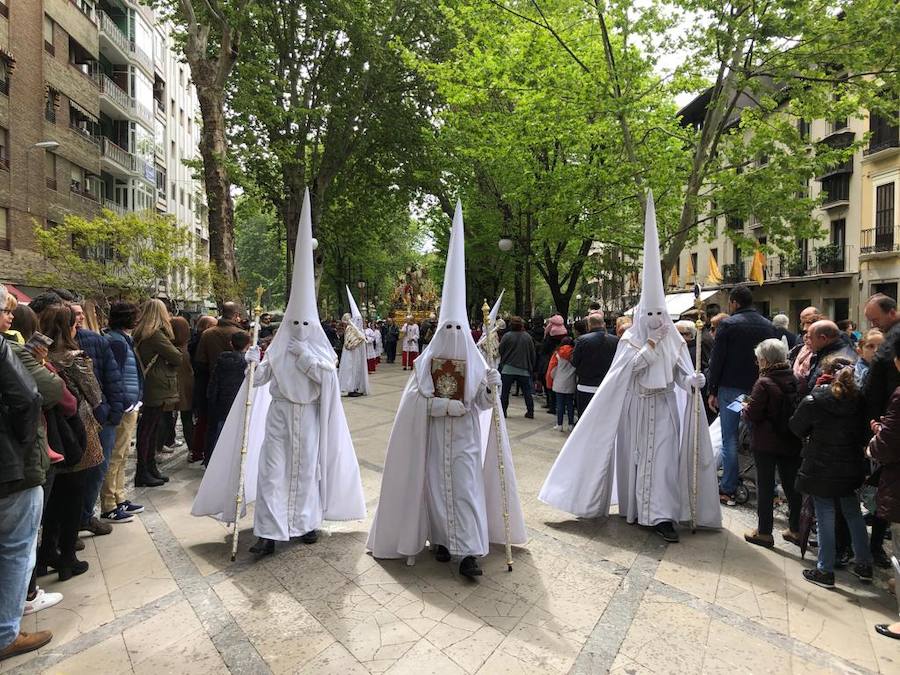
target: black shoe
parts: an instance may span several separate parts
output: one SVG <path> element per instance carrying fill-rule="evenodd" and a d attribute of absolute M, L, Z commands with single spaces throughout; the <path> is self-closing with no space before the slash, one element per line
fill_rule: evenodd
<path fill-rule="evenodd" d="M 164 485 L 164 481 L 155 477 L 145 470 L 136 472 L 134 482 L 135 487 L 158 487 Z"/>
<path fill-rule="evenodd" d="M 59 566 L 55 566 L 58 576 L 60 582 L 66 581 L 70 579 L 74 576 L 80 575 L 84 573 L 89 569 L 89 565 L 88 561 L 74 559 L 59 564 Z"/>
<path fill-rule="evenodd" d="M 95 536 L 101 536 L 110 534 L 112 531 L 112 527 L 109 523 L 103 522 L 94 516 L 93 516 L 87 521 L 80 524 L 79 531 L 86 531 L 90 532 Z"/>
<path fill-rule="evenodd" d="M 311 530 L 300 537 L 301 542 L 305 544 L 315 544 L 318 540 L 318 535 L 316 530 Z"/>
<path fill-rule="evenodd" d="M 84 542 L 81 538 L 77 538 L 75 544 L 74 548 L 76 552 L 84 550 L 85 546 Z"/>
<path fill-rule="evenodd" d="M 851 571 L 862 583 L 871 583 L 873 579 L 873 568 L 871 564 L 863 564 L 859 563 L 852 566 Z"/>
<path fill-rule="evenodd" d="M 362 393 L 355 391 L 348 393 L 348 397 L 358 397 L 363 395 Z"/>
<path fill-rule="evenodd" d="M 873 559 L 873 564 L 877 567 L 883 569 L 890 569 L 892 565 L 890 557 L 886 553 L 880 546 L 876 550 L 872 551 Z"/>
<path fill-rule="evenodd" d="M 147 468 L 148 472 L 152 477 L 165 483 L 169 482 L 169 477 L 163 474 L 161 474 L 154 458 L 148 463 Z"/>
<path fill-rule="evenodd" d="M 668 521 L 658 523 L 654 528 L 656 533 L 660 535 L 666 542 L 673 543 L 679 543 L 679 536 L 672 522 Z"/>
<path fill-rule="evenodd" d="M 531 412 L 526 412 L 524 416 L 525 418 L 530 419 L 534 419 L 534 415 L 533 411 Z"/>
<path fill-rule="evenodd" d="M 875 629 L 878 634 L 894 639 L 900 640 L 900 633 L 895 633 L 889 629 L 889 624 L 876 624 Z"/>
<path fill-rule="evenodd" d="M 835 561 L 834 569 L 844 569 L 849 565 L 852 555 L 850 551 L 846 550 L 837 554 Z"/>
<path fill-rule="evenodd" d="M 831 589 L 835 587 L 834 577 L 834 573 L 829 573 L 816 569 L 808 569 L 802 571 L 803 577 L 809 582 L 822 587 Z"/>
<path fill-rule="evenodd" d="M 275 553 L 275 544 L 274 540 L 259 537 L 254 545 L 248 550 L 259 558 Z"/>
<path fill-rule="evenodd" d="M 445 563 L 451 561 L 451 555 L 449 551 L 446 547 L 438 544 L 435 548 L 435 558 L 438 562 Z"/>
<path fill-rule="evenodd" d="M 472 556 L 466 556 L 461 560 L 459 568 L 459 573 L 463 576 L 470 578 L 481 576 L 483 572 L 478 565 L 476 559 Z"/>

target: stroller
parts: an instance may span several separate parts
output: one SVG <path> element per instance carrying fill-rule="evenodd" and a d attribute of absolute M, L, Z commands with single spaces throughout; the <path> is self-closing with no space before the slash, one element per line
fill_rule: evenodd
<path fill-rule="evenodd" d="M 742 419 L 739 425 L 738 438 L 739 483 L 734 495 L 735 503 L 740 504 L 746 504 L 751 496 L 751 489 L 756 492 L 756 474 L 755 463 L 749 448 L 750 438 L 750 426 Z M 721 466 L 721 458 L 723 445 L 721 431 L 721 419 L 717 417 L 710 426 L 710 434 L 715 458 L 717 465 Z"/>

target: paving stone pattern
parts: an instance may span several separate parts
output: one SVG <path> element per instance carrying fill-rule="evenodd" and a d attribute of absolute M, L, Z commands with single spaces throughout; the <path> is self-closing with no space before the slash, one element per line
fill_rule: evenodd
<path fill-rule="evenodd" d="M 253 543 L 251 517 L 243 520 L 239 558 L 231 563 L 228 529 L 217 521 L 190 517 L 189 509 L 203 470 L 186 464 L 183 450 L 165 461 L 172 481 L 163 488 L 137 490 L 132 497 L 148 509 L 132 523 L 115 525 L 113 535 L 85 539 L 89 572 L 61 585 L 49 576 L 40 585 L 66 594 L 63 604 L 24 619 L 23 630 L 52 629 L 55 640 L 43 650 L 1 663 L 1 673 L 140 673 L 225 673 L 394 674 L 671 673 L 900 673 L 900 645 L 875 634 L 871 626 L 897 614 L 883 574 L 869 587 L 840 572 L 836 591 L 808 585 L 799 573 L 813 562 L 800 560 L 797 549 L 781 542 L 773 551 L 746 545 L 741 534 L 755 523 L 750 509 L 726 509 L 722 532 L 683 533 L 681 544 L 667 546 L 655 535 L 612 516 L 608 521 L 578 520 L 537 502 L 536 494 L 565 437 L 552 429 L 554 419 L 539 409 L 534 420 L 524 420 L 522 399 L 513 398 L 509 423 L 521 496 L 531 537 L 528 545 L 514 550 L 515 569 L 509 574 L 499 546 L 482 562 L 486 574 L 476 583 L 459 578 L 454 565 L 441 565 L 425 552 L 411 568 L 402 561 L 374 561 L 363 548 L 377 499 L 387 439 L 407 374 L 396 365 L 382 365 L 372 380 L 373 395 L 344 401 L 360 462 L 370 515 L 365 522 L 330 523 L 317 545 L 281 544 L 276 555 L 256 563 L 246 549 Z"/>

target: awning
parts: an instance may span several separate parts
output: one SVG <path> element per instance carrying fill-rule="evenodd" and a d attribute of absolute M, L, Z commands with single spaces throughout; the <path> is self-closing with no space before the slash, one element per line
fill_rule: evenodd
<path fill-rule="evenodd" d="M 674 293 L 666 295 L 666 308 L 670 317 L 673 321 L 677 320 L 681 314 L 694 307 L 694 293 L 690 291 L 688 292 Z M 711 290 L 701 291 L 701 300 L 705 300 L 712 296 L 719 291 Z M 626 315 L 631 316 L 636 308 L 635 306 L 625 312 Z"/>
<path fill-rule="evenodd" d="M 31 302 L 32 298 L 11 284 L 5 284 L 7 291 L 13 295 L 19 303 L 26 304 Z"/>

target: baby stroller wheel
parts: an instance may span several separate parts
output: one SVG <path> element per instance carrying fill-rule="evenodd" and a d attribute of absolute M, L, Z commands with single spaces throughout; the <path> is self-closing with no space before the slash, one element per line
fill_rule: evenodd
<path fill-rule="evenodd" d="M 744 504 L 748 502 L 750 497 L 750 492 L 746 485 L 745 486 L 743 483 L 738 485 L 734 495 L 735 502 L 738 504 Z"/>

